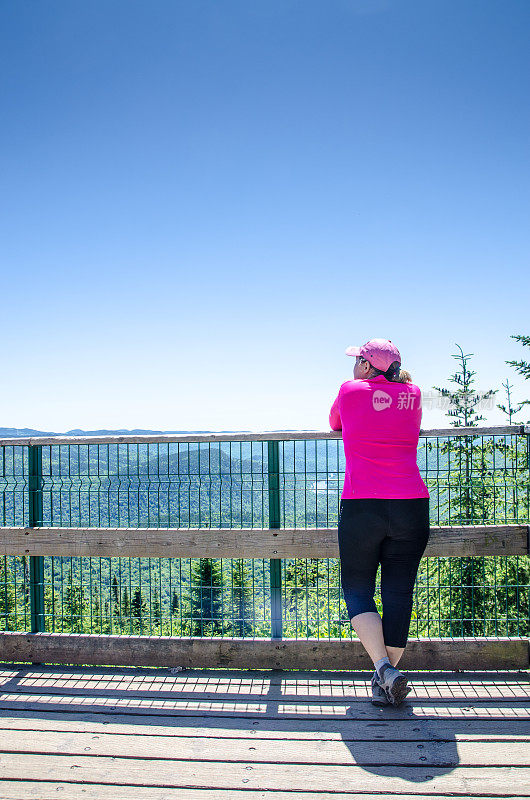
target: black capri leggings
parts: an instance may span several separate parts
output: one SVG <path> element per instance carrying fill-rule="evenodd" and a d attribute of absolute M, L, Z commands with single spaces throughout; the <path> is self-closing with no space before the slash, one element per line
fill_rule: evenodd
<path fill-rule="evenodd" d="M 357 614 L 369 611 L 378 612 L 374 601 L 375 581 L 379 563 L 381 563 L 381 597 L 383 609 L 382 623 L 385 646 L 405 647 L 407 641 L 413 602 L 413 590 L 420 560 L 428 542 L 430 530 L 429 519 L 429 498 L 396 499 L 360 498 L 358 499 L 341 499 L 338 526 L 338 538 L 341 567 L 341 583 L 350 621 Z"/>

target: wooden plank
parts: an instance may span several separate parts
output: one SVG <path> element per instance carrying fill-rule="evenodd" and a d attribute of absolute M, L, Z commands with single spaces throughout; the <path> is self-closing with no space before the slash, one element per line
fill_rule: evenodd
<path fill-rule="evenodd" d="M 201 528 L 132 528 L 0 527 L 0 553 L 5 555 L 123 557 L 183 557 L 240 558 L 339 558 L 337 528 L 309 528 L 271 529 L 249 528 L 235 529 Z M 424 557 L 449 556 L 523 555 L 528 553 L 528 525 L 510 524 L 504 525 L 432 526 Z"/>
<path fill-rule="evenodd" d="M 314 702 L 331 701 L 337 698 L 346 699 L 350 702 L 364 701 L 371 696 L 370 677 L 354 678 L 353 682 L 345 680 L 327 681 L 305 681 L 294 679 L 243 681 L 237 678 L 231 679 L 204 678 L 166 677 L 158 679 L 142 676 L 84 676 L 82 672 L 74 675 L 57 674 L 50 676 L 29 671 L 20 671 L 11 681 L 4 672 L 0 673 L 0 687 L 6 690 L 34 693 L 93 696 L 113 696 L 126 693 L 127 697 L 145 697 L 193 699 L 225 701 L 232 699 L 253 701 L 257 698 L 263 698 L 268 700 Z M 438 700 L 495 701 L 504 702 L 522 701 L 530 697 L 530 685 L 528 678 L 497 684 L 493 679 L 471 683 L 467 681 L 443 680 L 434 681 L 413 679 L 409 676 L 410 700 L 426 699 L 431 701 Z"/>
<path fill-rule="evenodd" d="M 521 434 L 525 432 L 525 425 L 512 425 L 504 426 L 486 426 L 480 427 L 468 426 L 464 426 L 457 428 L 453 427 L 449 427 L 434 429 L 420 429 L 419 438 L 434 437 L 448 437 L 471 436 L 475 437 L 480 436 L 498 435 Z"/>
<path fill-rule="evenodd" d="M 198 683 L 213 682 L 231 682 L 254 683 L 258 681 L 264 683 L 289 681 L 304 682 L 313 685 L 336 682 L 350 684 L 355 680 L 365 681 L 369 679 L 373 672 L 373 662 L 368 670 L 306 670 L 300 669 L 286 670 L 278 669 L 188 668 L 175 672 L 170 668 L 143 666 L 122 666 L 118 669 L 101 665 L 32 664 L 23 662 L 0 662 L 0 680 L 15 678 L 22 672 L 29 677 L 42 675 L 59 677 L 69 675 L 95 679 L 120 677 L 125 681 L 130 678 L 150 679 L 193 680 Z M 526 685 L 530 680 L 530 667 L 526 669 L 506 670 L 406 670 L 410 679 L 435 684 L 440 682 L 473 685 L 480 682 L 508 685 L 519 683 Z"/>
<path fill-rule="evenodd" d="M 74 444 L 91 444 L 150 443 L 238 441 L 281 441 L 327 439 L 342 439 L 342 431 L 297 430 L 293 431 L 285 431 L 202 433 L 189 432 L 165 434 L 130 434 L 81 436 L 65 435 L 18 437 L 0 437 L 0 446 L 9 445 L 13 446 Z M 420 430 L 419 437 L 457 437 L 467 435 L 477 436 L 486 435 L 511 435 L 525 433 L 525 425 L 496 426 L 425 429 Z"/>
<path fill-rule="evenodd" d="M 168 788 L 92 784 L 71 782 L 45 781 L 30 781 L 26 780 L 12 781 L 0 779 L 0 800 L 51 800 L 58 797 L 64 797 L 70 800 L 295 800 L 291 791 L 267 791 L 210 789 Z M 296 792 L 296 800 L 351 800 L 358 793 L 344 792 L 304 792 Z M 388 800 L 418 800 L 419 794 L 387 794 Z M 382 794 L 367 794 L 362 792 L 362 800 L 381 800 Z M 447 795 L 428 794 L 430 800 L 447 800 Z M 491 795 L 486 796 L 473 794 L 473 800 L 491 800 Z M 518 795 L 518 800 L 530 800 L 530 795 Z M 505 794 L 501 797 L 510 799 L 511 794 Z M 469 794 L 465 796 L 471 798 Z"/>
<path fill-rule="evenodd" d="M 241 762 L 250 760 L 254 763 L 305 764 L 422 766 L 426 763 L 435 766 L 530 766 L 530 749 L 527 742 L 477 742 L 447 741 L 402 742 L 397 748 L 395 741 L 318 741 L 291 739 L 282 741 L 281 748 L 276 740 L 265 740 L 255 737 L 224 739 L 179 736 L 177 744 L 173 737 L 161 736 L 144 737 L 138 734 L 72 734 L 68 732 L 36 731 L 12 731 L 0 742 L 0 753 L 30 753 L 96 756 L 183 761 Z"/>
<path fill-rule="evenodd" d="M 0 741 L 6 731 L 18 730 L 100 734 L 129 734 L 133 731 L 139 736 L 166 736 L 174 740 L 183 737 L 197 737 L 221 739 L 257 737 L 261 740 L 348 741 L 410 741 L 414 742 L 435 741 L 478 741 L 503 740 L 527 742 L 530 738 L 530 718 L 451 719 L 447 718 L 427 719 L 423 718 L 391 719 L 381 717 L 377 721 L 314 719 L 255 719 L 250 721 L 245 717 L 165 717 L 162 724 L 159 716 L 130 713 L 124 723 L 123 715 L 49 711 L 44 715 L 28 710 L 24 711 L 0 711 Z"/>
<path fill-rule="evenodd" d="M 232 529 L 199 528 L 193 529 L 132 528 L 109 529 L 99 528 L 2 528 L 0 530 L 0 551 L 5 555 L 65 556 L 78 557 L 83 556 L 180 557 L 285 558 L 296 557 L 319 558 L 338 558 L 337 528 L 321 529 Z M 528 525 L 506 525 L 502 526 L 433 526 L 424 557 L 441 556 L 514 555 L 527 553 Z"/>
<path fill-rule="evenodd" d="M 112 666 L 97 665 L 33 664 L 22 662 L 0 662 L 0 680 L 15 678 L 23 672 L 27 676 L 47 676 L 51 677 L 78 676 L 93 680 L 120 678 L 125 681 L 132 678 L 158 680 L 192 680 L 199 684 L 211 683 L 236 682 L 254 684 L 259 681 L 265 686 L 271 682 L 282 683 L 291 681 L 302 684 L 319 685 L 338 683 L 348 685 L 357 680 L 363 682 L 370 679 L 374 669 L 372 662 L 369 670 L 307 670 L 299 669 L 287 670 L 277 669 L 187 668 L 175 672 L 170 668 L 146 666 L 121 666 L 119 670 Z M 435 684 L 442 683 L 467 685 L 471 686 L 481 682 L 486 684 L 505 685 L 520 684 L 526 686 L 530 680 L 530 666 L 525 669 L 505 670 L 407 670 L 407 674 L 411 680 Z M 398 665 L 403 666 L 403 658 Z"/>
<path fill-rule="evenodd" d="M 0 631 L 0 660 L 56 663 L 63 664 L 90 664 L 154 666 L 267 668 L 274 669 L 365 669 L 373 671 L 373 663 L 359 640 L 291 639 L 258 639 L 209 637 L 121 636 L 97 634 L 27 633 Z M 403 669 L 472 669 L 478 664 L 484 669 L 527 669 L 529 665 L 529 639 L 516 637 L 458 638 L 432 638 L 409 639 L 399 666 Z"/>
<path fill-rule="evenodd" d="M 269 702 L 264 698 L 257 698 L 253 701 L 224 700 L 220 702 L 183 699 L 131 698 L 124 696 L 91 696 L 81 695 L 71 696 L 44 692 L 40 693 L 0 692 L 0 709 L 6 711 L 30 710 L 45 713 L 49 711 L 89 711 L 93 713 L 146 714 L 160 716 L 205 716 L 222 718 L 237 717 L 250 721 L 272 719 L 323 719 L 378 720 L 382 718 L 397 719 L 439 718 L 456 719 L 475 718 L 530 719 L 530 708 L 527 701 L 500 702 L 452 701 L 424 701 L 412 703 L 407 698 L 401 706 L 377 708 L 368 701 L 354 703 L 345 701 L 311 703 L 305 702 Z"/>
<path fill-rule="evenodd" d="M 126 444 L 173 443 L 244 442 L 309 440 L 320 439 L 342 439 L 342 431 L 296 430 L 287 431 L 227 432 L 196 433 L 192 432 L 174 433 L 98 435 L 62 435 L 19 437 L 0 437 L 0 446 L 7 445 L 31 445 L 35 446 L 50 445 L 77 445 Z M 510 433 L 520 433 L 521 426 L 498 426 L 504 433 L 506 428 Z M 454 436 L 454 429 L 449 429 Z"/>
<path fill-rule="evenodd" d="M 194 762 L 158 760 L 154 763 L 146 759 L 58 755 L 18 754 L 16 760 L 9 754 L 0 754 L 0 774 L 5 779 L 68 781 L 74 779 L 78 782 L 147 786 L 234 789 L 306 791 L 308 782 L 307 771 L 296 764 L 259 764 L 250 761 L 234 763 L 193 761 Z M 422 766 L 379 766 L 370 770 L 358 765 L 319 765 L 310 775 L 311 788 L 316 791 L 355 791 L 388 793 L 411 792 L 420 788 L 423 795 L 450 793 L 469 795 L 478 794 L 506 796 L 506 788 L 513 797 L 527 795 L 530 784 L 530 769 L 523 767 L 442 767 L 428 765 Z"/>

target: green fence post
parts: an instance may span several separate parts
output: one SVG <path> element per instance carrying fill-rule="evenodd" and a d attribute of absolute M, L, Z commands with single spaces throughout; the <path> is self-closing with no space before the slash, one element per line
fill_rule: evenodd
<path fill-rule="evenodd" d="M 28 445 L 28 461 L 29 481 L 28 485 L 29 503 L 29 522 L 28 527 L 41 527 L 43 522 L 42 473 L 42 447 Z M 44 556 L 30 556 L 30 599 L 31 633 L 45 632 L 44 595 Z"/>
<path fill-rule="evenodd" d="M 268 441 L 268 486 L 269 508 L 269 528 L 280 528 L 280 491 L 279 468 L 279 441 Z M 270 559 L 271 622 L 272 638 L 282 638 L 282 599 L 281 592 L 282 586 L 281 559 Z"/>

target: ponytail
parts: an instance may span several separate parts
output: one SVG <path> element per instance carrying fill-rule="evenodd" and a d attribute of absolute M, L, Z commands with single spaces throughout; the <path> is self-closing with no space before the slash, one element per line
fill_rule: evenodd
<path fill-rule="evenodd" d="M 388 380 L 396 382 L 404 383 L 411 382 L 411 375 L 407 370 L 401 369 L 399 362 L 393 362 L 388 371 L 384 373 Z"/>
<path fill-rule="evenodd" d="M 404 383 L 411 382 L 412 380 L 410 373 L 406 370 L 401 368 L 400 362 L 394 361 L 390 366 L 386 372 L 372 368 L 372 372 L 373 376 L 382 374 L 388 381 Z"/>
<path fill-rule="evenodd" d="M 393 361 L 385 373 L 382 369 L 377 369 L 370 363 L 371 370 L 370 377 L 374 378 L 380 375 L 384 375 L 387 381 L 392 381 L 395 383 L 412 383 L 412 378 L 409 372 L 405 369 L 401 369 L 401 364 L 397 361 Z M 366 362 L 369 359 L 365 359 Z"/>
<path fill-rule="evenodd" d="M 402 369 L 400 369 L 398 378 L 396 380 L 399 382 L 403 383 L 412 382 L 411 374 L 406 370 Z"/>

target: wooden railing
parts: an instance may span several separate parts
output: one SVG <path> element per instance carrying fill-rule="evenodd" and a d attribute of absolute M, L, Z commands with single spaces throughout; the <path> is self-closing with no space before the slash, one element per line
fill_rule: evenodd
<path fill-rule="evenodd" d="M 56 527 L 34 528 L 0 528 L 0 552 L 5 555 L 122 557 L 235 558 L 338 558 L 337 528 L 247 529 L 205 528 L 70 528 Z M 529 526 L 524 524 L 503 525 L 432 526 L 424 556 L 461 556 L 528 555 Z"/>
<path fill-rule="evenodd" d="M 359 640 L 319 639 L 119 636 L 99 634 L 23 633 L 12 631 L 0 633 L 0 660 L 61 663 L 203 667 L 342 669 L 372 669 L 372 663 Z M 2 527 L 0 531 L 0 554 L 36 557 L 51 556 L 102 556 L 237 558 L 338 558 L 337 528 L 146 528 Z M 528 637 L 480 637 L 444 638 L 410 639 L 400 665 L 407 669 L 526 669 L 530 666 Z M 504 524 L 500 525 L 433 526 L 425 556 L 463 556 L 528 555 L 530 551 L 530 527 L 526 524 Z M 142 442 L 282 441 L 296 439 L 341 438 L 341 432 L 282 431 L 259 433 L 200 434 L 93 437 L 31 437 L 27 439 L 0 439 L 0 445 L 88 444 Z M 421 431 L 422 437 L 530 433 L 524 426 L 498 426 L 486 428 L 452 428 Z"/>
<path fill-rule="evenodd" d="M 0 446 L 8 445 L 31 446 L 69 444 L 76 445 L 80 444 L 165 443 L 219 442 L 278 441 L 337 439 L 342 439 L 342 431 L 328 430 L 324 431 L 310 430 L 251 432 L 201 433 L 142 434 L 94 435 L 77 436 L 73 435 L 61 435 L 0 438 Z M 501 425 L 477 427 L 469 426 L 428 429 L 420 429 L 419 438 L 441 438 L 446 437 L 530 434 L 530 425 Z"/>

